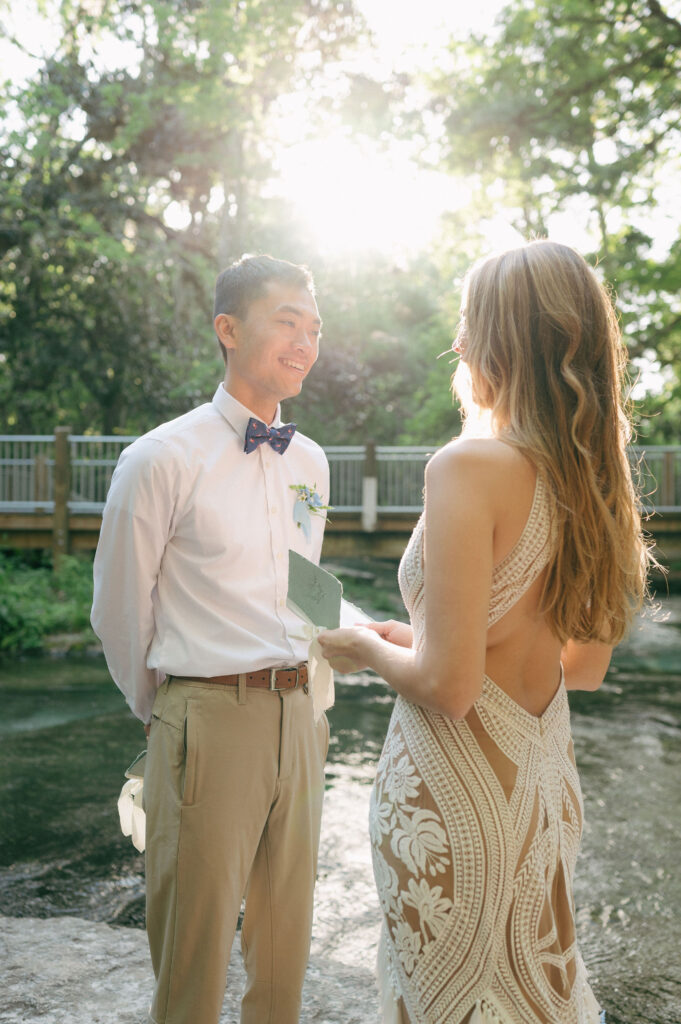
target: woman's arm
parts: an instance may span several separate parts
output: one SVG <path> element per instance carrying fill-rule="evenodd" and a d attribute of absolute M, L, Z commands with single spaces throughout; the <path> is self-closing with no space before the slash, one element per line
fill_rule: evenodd
<path fill-rule="evenodd" d="M 586 690 L 593 691 L 599 688 L 603 681 L 612 656 L 613 646 L 595 641 L 584 644 L 569 640 L 561 652 L 561 662 L 563 666 L 566 690 Z"/>
<path fill-rule="evenodd" d="M 367 666 L 377 672 L 392 688 L 413 702 L 455 718 L 463 718 L 480 694 L 484 675 L 488 608 L 492 573 L 492 548 L 494 525 L 492 504 L 495 476 L 491 460 L 480 457 L 481 449 L 476 442 L 458 442 L 439 451 L 428 464 L 426 474 L 425 561 L 425 638 L 422 650 L 416 651 L 385 641 L 378 632 L 361 627 L 322 633 L 319 639 L 324 655 L 342 672 Z"/>

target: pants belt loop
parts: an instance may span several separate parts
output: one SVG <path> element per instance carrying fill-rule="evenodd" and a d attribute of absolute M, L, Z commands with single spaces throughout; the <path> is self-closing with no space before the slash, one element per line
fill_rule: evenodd
<path fill-rule="evenodd" d="M 243 705 L 247 703 L 246 690 L 246 673 L 240 673 L 238 676 L 238 704 Z"/>

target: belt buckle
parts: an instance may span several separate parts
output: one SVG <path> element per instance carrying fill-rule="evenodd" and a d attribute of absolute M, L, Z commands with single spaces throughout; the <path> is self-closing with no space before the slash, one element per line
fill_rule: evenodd
<path fill-rule="evenodd" d="M 281 692 L 285 690 L 298 688 L 299 684 L 299 672 L 300 666 L 296 666 L 293 668 L 283 669 L 269 668 L 269 691 L 274 692 Z M 276 687 L 276 675 L 278 671 L 296 672 L 296 680 L 294 686 Z"/>

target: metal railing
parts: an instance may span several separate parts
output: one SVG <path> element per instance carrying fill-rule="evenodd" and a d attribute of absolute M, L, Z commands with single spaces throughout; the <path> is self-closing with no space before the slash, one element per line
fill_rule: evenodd
<path fill-rule="evenodd" d="M 103 509 L 113 473 L 119 457 L 124 448 L 135 440 L 135 436 L 105 436 L 69 435 L 71 478 L 69 510 L 75 513 L 97 513 Z"/>
<path fill-rule="evenodd" d="M 632 446 L 629 451 L 634 478 L 642 493 L 644 506 L 648 511 L 667 512 L 681 512 L 681 446 L 665 446 Z"/>
<path fill-rule="evenodd" d="M 376 478 L 376 510 L 378 514 L 415 513 L 422 509 L 425 465 L 435 446 L 330 446 L 325 448 L 330 467 L 331 503 L 337 512 L 361 513 L 365 505 L 365 483 L 368 475 Z M 0 512 L 30 513 L 55 511 L 55 438 L 50 435 L 0 435 Z M 121 451 L 136 438 L 129 436 L 104 436 L 68 435 L 68 512 L 99 514 L 103 508 L 113 472 Z M 629 452 L 640 481 L 647 508 L 660 512 L 681 512 L 681 446 L 632 447 Z"/>
<path fill-rule="evenodd" d="M 37 510 L 54 511 L 54 449 L 55 439 L 53 435 L 13 435 L 0 437 L 0 509 L 19 512 L 31 512 Z"/>
<path fill-rule="evenodd" d="M 330 502 L 335 510 L 356 513 L 360 513 L 362 509 L 362 500 L 365 454 L 365 446 L 336 446 L 324 448 L 329 462 L 330 480 Z"/>
<path fill-rule="evenodd" d="M 425 467 L 429 457 L 434 453 L 437 447 L 376 446 L 376 461 L 378 488 L 378 511 L 384 513 L 416 512 L 422 510 Z"/>

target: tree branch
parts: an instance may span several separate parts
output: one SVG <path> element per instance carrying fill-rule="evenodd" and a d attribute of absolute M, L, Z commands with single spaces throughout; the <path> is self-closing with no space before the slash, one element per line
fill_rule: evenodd
<path fill-rule="evenodd" d="M 647 0 L 649 10 L 654 17 L 675 29 L 681 39 L 681 22 L 663 10 L 659 0 Z"/>

